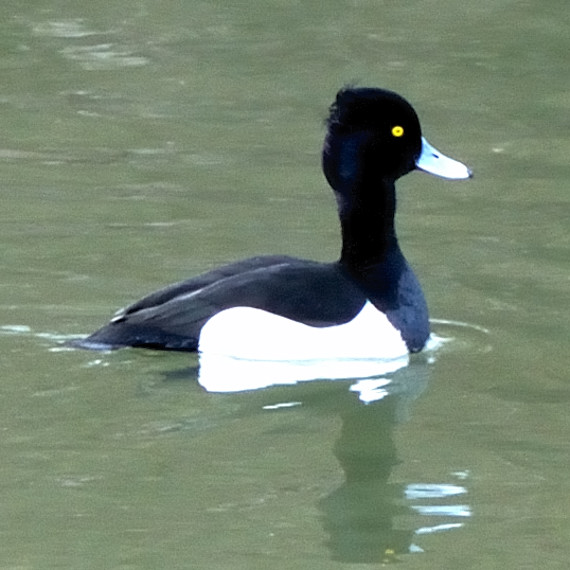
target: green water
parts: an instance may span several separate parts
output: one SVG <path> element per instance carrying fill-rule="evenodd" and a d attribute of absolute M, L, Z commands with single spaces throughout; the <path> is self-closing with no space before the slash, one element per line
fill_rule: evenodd
<path fill-rule="evenodd" d="M 570 556 L 568 328 L 569 16 L 567 1 L 485 0 L 471 4 L 442 0 L 322 2 L 73 2 L 47 0 L 28 2 L 4 1 L 0 26 L 0 269 L 0 434 L 0 569 L 143 569 L 297 569 L 376 568 L 399 560 L 402 568 L 465 569 L 566 568 Z M 476 174 L 472 181 L 453 184 L 415 173 L 400 182 L 398 228 L 402 246 L 423 283 L 437 333 L 452 339 L 435 357 L 420 357 L 394 377 L 393 391 L 368 407 L 359 403 L 349 381 L 312 383 L 237 394 L 208 394 L 196 383 L 195 356 L 127 350 L 111 354 L 60 350 L 59 339 L 91 332 L 120 307 L 161 286 L 224 262 L 260 253 L 285 253 L 322 260 L 335 259 L 340 244 L 334 202 L 318 166 L 324 117 L 338 87 L 348 81 L 388 87 L 404 94 L 418 109 L 426 136 L 440 150 L 469 164 Z"/>

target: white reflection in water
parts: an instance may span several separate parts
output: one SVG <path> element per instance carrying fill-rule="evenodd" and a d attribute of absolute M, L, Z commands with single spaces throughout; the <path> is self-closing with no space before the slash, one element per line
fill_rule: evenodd
<path fill-rule="evenodd" d="M 471 517 L 471 511 L 468 505 L 462 505 L 425 505 L 424 506 L 412 505 L 412 509 L 423 515 L 434 516 Z"/>
<path fill-rule="evenodd" d="M 406 498 L 410 499 L 441 498 L 466 493 L 467 491 L 465 487 L 449 484 L 411 484 L 406 487 L 405 494 Z"/>
<path fill-rule="evenodd" d="M 463 527 L 463 523 L 451 523 L 447 524 L 443 524 L 427 527 L 422 527 L 416 530 L 415 534 L 419 535 L 426 534 L 432 534 L 438 532 L 446 531 L 455 529 Z M 411 548 L 409 552 L 414 552 Z M 421 553 L 424 551 L 420 549 Z"/>
<path fill-rule="evenodd" d="M 302 402 L 294 401 L 296 402 L 287 402 L 279 403 L 271 405 L 266 405 L 262 407 L 262 409 L 267 410 L 275 410 L 279 409 L 295 407 L 303 405 L 302 404 Z"/>
<path fill-rule="evenodd" d="M 385 387 L 389 385 L 391 381 L 385 378 L 381 378 L 377 379 L 367 379 L 359 380 L 350 387 L 350 391 L 359 393 L 359 399 L 364 403 L 369 403 L 380 400 L 389 395 L 389 391 Z"/>
<path fill-rule="evenodd" d="M 410 500 L 431 499 L 442 499 L 467 493 L 467 489 L 463 486 L 450 484 L 431 484 L 422 483 L 418 484 L 408 484 L 405 490 L 405 497 Z M 437 505 L 432 504 L 428 505 L 411 505 L 411 508 L 416 512 L 421 515 L 433 517 L 449 517 L 462 518 L 471 517 L 472 513 L 470 506 L 466 504 L 457 504 Z M 427 526 L 423 526 L 415 530 L 415 535 L 421 535 L 437 533 L 455 529 L 463 527 L 465 523 L 457 522 L 451 523 L 443 523 Z"/>
<path fill-rule="evenodd" d="M 198 381 L 208 392 L 237 392 L 260 389 L 277 385 L 289 385 L 319 379 L 328 379 L 332 380 L 352 378 L 367 379 L 392 373 L 406 366 L 410 360 L 407 355 L 396 359 L 388 360 L 358 359 L 324 359 L 279 361 L 242 359 L 210 353 L 201 353 Z M 361 401 L 371 401 L 383 397 L 383 393 L 377 390 L 383 386 L 390 383 L 389 379 L 382 378 L 364 383 L 360 379 L 351 389 L 362 396 Z"/>

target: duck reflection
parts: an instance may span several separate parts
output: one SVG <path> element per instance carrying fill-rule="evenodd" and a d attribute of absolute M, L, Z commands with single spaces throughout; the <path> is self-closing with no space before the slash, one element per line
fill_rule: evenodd
<path fill-rule="evenodd" d="M 397 561 L 398 555 L 423 551 L 415 542 L 418 535 L 431 534 L 461 527 L 465 518 L 471 515 L 469 506 L 463 502 L 457 504 L 456 497 L 467 492 L 462 483 L 468 474 L 464 472 L 449 473 L 452 480 L 440 483 L 426 482 L 395 482 L 390 479 L 394 468 L 401 463 L 394 438 L 397 426 L 409 418 L 413 403 L 424 391 L 428 383 L 430 368 L 429 357 L 418 355 L 412 360 L 398 360 L 385 363 L 382 373 L 374 377 L 326 382 L 331 391 L 325 397 L 322 383 L 315 384 L 308 381 L 314 372 L 313 365 L 289 363 L 286 369 L 273 366 L 247 363 L 201 360 L 195 372 L 202 387 L 211 392 L 247 392 L 248 409 L 274 410 L 301 405 L 342 418 L 340 434 L 334 445 L 333 451 L 344 473 L 344 483 L 319 502 L 323 527 L 328 535 L 327 543 L 334 560 L 349 563 L 388 563 Z M 369 371 L 370 362 L 363 362 L 364 370 Z M 276 404 L 275 397 L 279 394 L 283 399 Z M 335 367 L 336 372 L 344 375 L 344 370 Z M 274 390 L 262 390 L 272 386 Z"/>
<path fill-rule="evenodd" d="M 355 563 L 387 563 L 395 561 L 398 554 L 422 551 L 414 542 L 416 535 L 440 531 L 463 525 L 456 522 L 441 522 L 441 517 L 469 516 L 469 508 L 464 505 L 418 505 L 409 502 L 427 499 L 431 501 L 466 492 L 464 487 L 456 485 L 394 483 L 389 480 L 394 467 L 400 463 L 394 439 L 394 428 L 408 417 L 411 402 L 421 394 L 427 384 L 429 367 L 424 364 L 407 367 L 395 373 L 390 382 L 374 388 L 371 381 L 358 381 L 350 388 L 360 396 L 347 402 L 341 411 L 342 425 L 340 436 L 334 445 L 334 453 L 344 471 L 345 483 L 320 502 L 324 527 L 329 536 L 328 544 L 334 560 Z M 417 513 L 439 517 L 431 525 L 417 527 Z"/>

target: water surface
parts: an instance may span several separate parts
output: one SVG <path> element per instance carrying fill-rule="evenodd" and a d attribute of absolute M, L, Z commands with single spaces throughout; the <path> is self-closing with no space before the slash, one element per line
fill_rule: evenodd
<path fill-rule="evenodd" d="M 39 568 L 371 568 L 397 561 L 410 568 L 564 568 L 569 557 L 568 282 L 568 12 L 566 2 L 483 1 L 470 6 L 449 1 L 220 3 L 214 2 L 48 2 L 5 2 L 0 37 L 0 174 L 2 182 L 0 314 L 2 430 L 0 568 Z M 196 356 L 127 350 L 111 354 L 61 350 L 60 340 L 92 331 L 120 307 L 165 284 L 244 256 L 277 252 L 330 261 L 338 254 L 339 236 L 333 199 L 318 166 L 324 117 L 338 87 L 348 81 L 388 87 L 404 94 L 419 111 L 425 134 L 437 148 L 471 165 L 476 177 L 468 183 L 449 183 L 416 172 L 400 182 L 398 226 L 401 244 L 424 286 L 438 335 L 451 339 L 434 355 L 420 355 L 384 382 L 324 381 L 231 394 L 208 393 L 197 383 Z"/>

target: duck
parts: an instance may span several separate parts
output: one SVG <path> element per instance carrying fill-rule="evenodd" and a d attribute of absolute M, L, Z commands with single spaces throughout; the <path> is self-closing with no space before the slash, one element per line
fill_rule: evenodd
<path fill-rule="evenodd" d="M 108 350 L 125 347 L 218 354 L 238 359 L 283 360 L 306 360 L 326 358 L 355 359 L 388 359 L 422 351 L 430 336 L 429 312 L 421 285 L 401 250 L 395 230 L 396 194 L 395 183 L 401 177 L 416 170 L 447 179 L 469 179 L 473 174 L 466 165 L 445 155 L 432 146 L 422 134 L 419 119 L 412 105 L 400 95 L 390 90 L 374 87 L 343 86 L 337 93 L 326 120 L 326 134 L 322 151 L 322 169 L 336 199 L 342 242 L 339 259 L 331 262 L 312 261 L 285 255 L 264 255 L 233 262 L 156 291 L 116 313 L 106 325 L 73 344 L 82 348 Z"/>

